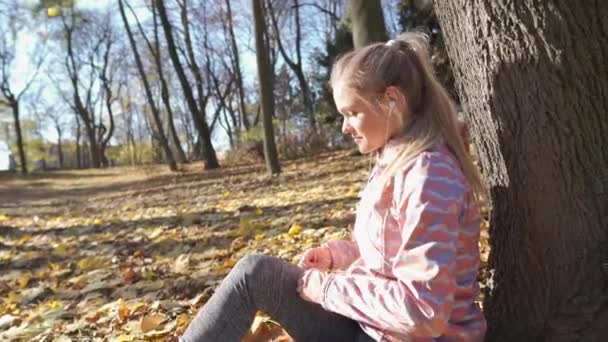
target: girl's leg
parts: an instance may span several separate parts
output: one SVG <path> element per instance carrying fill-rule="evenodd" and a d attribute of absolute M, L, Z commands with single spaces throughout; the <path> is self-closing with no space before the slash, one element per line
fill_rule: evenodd
<path fill-rule="evenodd" d="M 239 342 L 250 328 L 257 310 L 263 311 L 280 324 L 297 341 L 313 342 L 318 341 L 364 341 L 365 334 L 356 322 L 343 316 L 324 310 L 320 305 L 304 301 L 297 292 L 297 283 L 304 270 L 283 260 L 265 255 L 250 255 L 241 259 L 222 282 L 208 302 L 204 305 L 185 332 L 182 341 L 191 342 L 223 341 L 230 342 Z M 373 341 L 370 337 L 367 341 Z"/>

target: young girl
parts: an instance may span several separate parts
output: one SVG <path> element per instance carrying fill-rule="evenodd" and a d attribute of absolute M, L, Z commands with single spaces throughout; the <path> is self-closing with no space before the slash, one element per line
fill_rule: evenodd
<path fill-rule="evenodd" d="M 480 224 L 476 199 L 484 191 L 481 179 L 467 152 L 456 118 L 454 104 L 433 75 L 425 37 L 417 33 L 407 33 L 386 43 L 376 43 L 346 54 L 335 63 L 330 80 L 337 107 L 344 118 L 342 132 L 351 136 L 361 152 L 375 154 L 376 162 L 358 205 L 352 241 L 333 241 L 305 251 L 299 266 L 269 256 L 253 255 L 242 258 L 191 323 L 181 341 L 239 341 L 249 328 L 257 311 L 261 310 L 281 324 L 296 341 L 468 341 L 482 341 L 486 330 L 485 318 L 474 301 L 479 291 L 476 279 L 479 260 L 478 244 Z"/>

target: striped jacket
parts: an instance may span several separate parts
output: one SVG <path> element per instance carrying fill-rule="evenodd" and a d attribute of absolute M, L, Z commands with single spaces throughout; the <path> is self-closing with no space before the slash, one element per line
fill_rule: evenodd
<path fill-rule="evenodd" d="M 465 341 L 469 342 L 482 341 L 486 330 L 486 322 L 475 300 L 479 290 L 476 280 L 479 262 L 478 244 L 480 229 L 478 210 L 471 190 L 456 160 L 445 145 L 440 144 L 422 153 L 394 175 L 380 194 L 381 173 L 395 157 L 403 142 L 393 138 L 382 150 L 358 205 L 352 241 L 341 240 L 328 242 L 334 262 L 334 272 L 311 270 L 306 272 L 320 272 L 323 291 L 320 304 L 327 310 L 341 314 L 359 322 L 363 330 L 377 341 Z"/>

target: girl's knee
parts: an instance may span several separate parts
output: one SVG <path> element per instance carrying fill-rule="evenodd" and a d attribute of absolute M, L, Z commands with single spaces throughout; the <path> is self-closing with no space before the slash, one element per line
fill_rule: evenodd
<path fill-rule="evenodd" d="M 250 254 L 241 258 L 237 263 L 233 271 L 235 271 L 244 276 L 249 277 L 253 276 L 256 277 L 262 276 L 269 273 L 273 267 L 275 263 L 275 258 L 267 255 L 259 254 Z"/>

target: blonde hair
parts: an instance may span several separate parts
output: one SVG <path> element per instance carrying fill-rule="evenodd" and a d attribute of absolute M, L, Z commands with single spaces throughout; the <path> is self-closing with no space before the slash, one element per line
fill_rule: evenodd
<path fill-rule="evenodd" d="M 351 88 L 358 97 L 367 99 L 379 104 L 388 86 L 393 86 L 400 90 L 406 101 L 408 110 L 402 114 L 402 120 L 407 138 L 407 142 L 394 160 L 385 170 L 383 177 L 387 181 L 403 166 L 442 139 L 458 161 L 462 171 L 478 199 L 486 194 L 484 183 L 478 170 L 472 160 L 464 140 L 460 133 L 455 104 L 434 74 L 428 52 L 428 37 L 420 32 L 407 32 L 386 43 L 375 43 L 349 52 L 339 58 L 333 66 L 329 83 L 334 87 L 339 81 L 341 86 Z"/>

